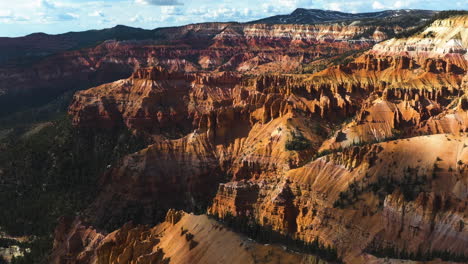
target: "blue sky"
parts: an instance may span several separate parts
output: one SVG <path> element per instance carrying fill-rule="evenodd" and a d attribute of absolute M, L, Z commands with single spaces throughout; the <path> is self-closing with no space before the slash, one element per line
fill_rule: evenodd
<path fill-rule="evenodd" d="M 468 9 L 468 0 L 400 0 L 396 1 L 382 0 L 218 0 L 214 1 L 204 0 L 10 0 L 0 0 L 0 36 L 20 36 L 36 32 L 43 32 L 53 34 L 74 31 L 112 27 L 119 24 L 150 29 L 166 26 L 182 25 L 192 23 L 214 21 L 238 21 L 242 22 L 279 14 L 287 14 L 299 7 L 306 8 L 314 8 L 352 12 L 377 11 L 387 9 L 432 9 L 436 10 L 453 9 Z"/>

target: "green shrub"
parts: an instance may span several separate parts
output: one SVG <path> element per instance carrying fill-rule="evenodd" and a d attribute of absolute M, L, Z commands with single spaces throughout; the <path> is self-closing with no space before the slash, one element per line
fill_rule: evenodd
<path fill-rule="evenodd" d="M 366 251 L 375 256 L 382 258 L 405 259 L 416 261 L 433 261 L 437 259 L 441 259 L 448 262 L 455 262 L 466 263 L 468 260 L 468 256 L 462 254 L 458 254 L 447 251 L 438 251 L 438 250 L 422 252 L 421 250 L 418 250 L 417 253 L 411 252 L 407 252 L 405 248 L 401 249 L 401 250 L 393 246 L 388 246 L 386 247 L 374 247 L 367 250 Z"/>
<path fill-rule="evenodd" d="M 289 151 L 300 151 L 305 150 L 311 147 L 311 144 L 309 140 L 302 135 L 302 133 L 298 132 L 292 132 L 291 135 L 290 139 L 288 139 L 285 145 L 285 148 Z"/>
<path fill-rule="evenodd" d="M 253 218 L 245 216 L 233 216 L 229 211 L 224 217 L 220 218 L 216 216 L 210 215 L 210 217 L 214 218 L 230 228 L 234 231 L 242 233 L 262 244 L 280 244 L 285 245 L 288 249 L 303 253 L 316 255 L 320 258 L 333 263 L 343 263 L 339 257 L 336 249 L 330 246 L 326 246 L 321 243 L 317 237 L 311 242 L 306 242 L 294 238 L 289 235 L 284 235 L 272 229 L 271 226 L 265 226 L 261 225 Z"/>

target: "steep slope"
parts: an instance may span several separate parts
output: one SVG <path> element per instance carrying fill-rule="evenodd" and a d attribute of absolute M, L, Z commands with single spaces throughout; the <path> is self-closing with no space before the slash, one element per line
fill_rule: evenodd
<path fill-rule="evenodd" d="M 167 214 L 165 222 L 152 227 L 135 225 L 128 223 L 121 228 L 109 234 L 103 234 L 79 221 L 64 222 L 56 229 L 56 240 L 54 244 L 54 254 L 51 258 L 50 263 L 87 263 L 91 264 L 108 263 L 192 263 L 288 263 L 310 263 L 325 264 L 326 262 L 310 255 L 303 255 L 285 250 L 279 246 L 265 245 L 258 244 L 246 238 L 231 231 L 222 225 L 204 215 L 197 216 L 179 211 L 170 210 Z M 71 231 L 71 235 L 63 236 Z"/>
<path fill-rule="evenodd" d="M 408 136 L 414 135 L 413 128 L 430 126 L 435 120 L 454 119 L 451 126 L 459 136 L 435 135 L 424 137 L 418 137 L 361 147 L 352 147 L 324 157 L 273 178 L 251 178 L 248 182 L 241 184 L 234 182 L 221 185 L 209 211 L 221 217 L 228 214 L 253 218 L 258 224 L 310 241 L 317 235 L 327 244 L 336 245 L 346 262 L 363 263 L 369 253 L 379 256 L 421 259 L 421 255 L 443 256 L 445 260 L 462 261 L 467 259 L 457 255 L 467 255 L 465 244 L 466 200 L 466 134 L 462 133 L 465 99 L 458 97 L 466 92 L 462 79 L 466 73 L 466 45 L 463 39 L 466 32 L 466 16 L 434 22 L 426 31 L 407 40 L 389 41 L 378 45 L 371 51 L 347 65 L 328 69 L 312 76 L 307 80 L 313 83 L 338 82 L 336 91 L 372 91 L 353 121 L 337 132 L 331 139 L 324 142 L 320 150 L 346 147 L 355 144 L 378 141 L 401 135 L 396 129 L 408 129 L 401 134 Z M 445 47 L 452 40 L 452 36 L 460 36 L 458 48 L 440 49 L 431 44 L 432 49 L 409 48 L 405 53 L 390 53 L 391 47 L 398 41 L 403 48 L 409 41 L 423 46 L 428 32 L 434 32 L 429 41 Z M 439 133 L 445 131 L 440 129 L 425 129 L 425 133 Z M 438 67 L 431 65 L 438 60 Z M 429 118 L 440 113 L 439 117 Z"/>
<path fill-rule="evenodd" d="M 361 263 L 367 255 L 359 252 L 377 253 L 387 247 L 416 254 L 418 250 L 429 251 L 446 251 L 467 254 L 465 245 L 466 231 L 462 223 L 466 222 L 467 176 L 465 165 L 467 161 L 466 134 L 458 137 L 439 135 L 389 142 L 362 148 L 356 147 L 337 154 L 320 158 L 277 178 L 260 180 L 252 179 L 243 184 L 229 183 L 221 185 L 209 212 L 222 217 L 229 212 L 238 216 L 252 216 L 262 225 L 270 226 L 274 229 L 310 241 L 317 237 L 324 243 L 336 246 L 347 262 Z"/>

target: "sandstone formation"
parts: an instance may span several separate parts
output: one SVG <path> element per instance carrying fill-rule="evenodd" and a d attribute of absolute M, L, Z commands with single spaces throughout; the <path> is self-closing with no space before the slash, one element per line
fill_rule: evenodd
<path fill-rule="evenodd" d="M 302 97 L 306 92 L 299 79 L 282 76 L 263 76 L 256 78 L 243 78 L 237 73 L 205 73 L 183 74 L 169 72 L 160 68 L 140 69 L 130 78 L 77 93 L 70 107 L 70 111 L 75 125 L 83 127 L 96 127 L 109 128 L 124 126 L 151 139 L 154 143 L 146 149 L 125 158 L 120 166 L 109 171 L 102 180 L 107 189 L 92 208 L 97 219 L 107 222 L 114 216 L 118 218 L 133 202 L 143 206 L 144 218 L 151 219 L 161 215 L 161 206 L 166 210 L 173 207 L 195 210 L 197 206 L 207 204 L 216 190 L 216 185 L 229 175 L 237 179 L 250 178 L 253 172 L 259 176 L 268 173 L 283 172 L 303 164 L 324 138 L 326 127 L 316 122 L 334 109 L 343 108 L 343 114 L 352 109 L 353 102 L 347 101 L 337 94 L 337 99 L 319 94 Z M 304 136 L 311 143 L 311 147 L 298 152 L 285 151 L 285 145 L 295 134 Z M 173 199 L 174 192 L 180 195 L 185 199 Z M 178 135 L 178 139 L 167 138 L 167 134 Z M 325 86 L 322 91 L 334 96 Z M 154 200 L 161 201 L 155 205 Z"/>

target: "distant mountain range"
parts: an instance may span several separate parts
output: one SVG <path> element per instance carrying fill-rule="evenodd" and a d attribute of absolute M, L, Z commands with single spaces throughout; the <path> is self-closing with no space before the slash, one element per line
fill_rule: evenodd
<path fill-rule="evenodd" d="M 315 9 L 307 9 L 299 8 L 288 15 L 278 15 L 250 22 L 251 23 L 283 24 L 314 24 L 319 23 L 342 22 L 353 22 L 357 20 L 364 20 L 361 22 L 376 22 L 383 19 L 389 23 L 393 23 L 404 22 L 405 20 L 412 19 L 413 24 L 415 20 L 427 19 L 434 15 L 437 11 L 425 10 L 389 10 L 377 12 L 361 13 L 348 13 L 336 11 Z"/>
<path fill-rule="evenodd" d="M 32 63 L 30 62 L 60 52 L 94 46 L 106 40 L 114 39 L 117 40 L 128 40 L 159 39 L 166 37 L 167 28 L 162 28 L 150 30 L 119 25 L 112 28 L 97 30 L 91 30 L 80 32 L 71 32 L 55 35 L 50 35 L 43 33 L 36 33 L 21 37 L 14 38 L 0 37 L 0 65 L 10 64 L 15 65 Z M 377 26 L 382 25 L 394 27 L 395 26 L 400 26 L 404 28 L 417 26 L 429 19 L 436 13 L 435 11 L 421 10 L 392 10 L 368 13 L 358 13 L 354 14 L 335 11 L 312 9 L 304 9 L 300 8 L 288 15 L 280 15 L 249 22 L 247 23 L 284 24 L 310 24 L 343 22 L 348 24 L 353 23 L 361 25 L 366 25 Z"/>
<path fill-rule="evenodd" d="M 123 40 L 134 39 L 150 39 L 154 37 L 154 31 L 118 25 L 112 28 L 97 30 L 91 30 L 80 32 L 71 32 L 55 35 L 51 35 L 43 33 L 36 33 L 21 37 L 14 38 L 0 37 L 0 65 L 5 63 L 22 64 L 28 63 L 32 60 L 64 51 L 77 49 L 92 46 L 109 39 Z"/>

